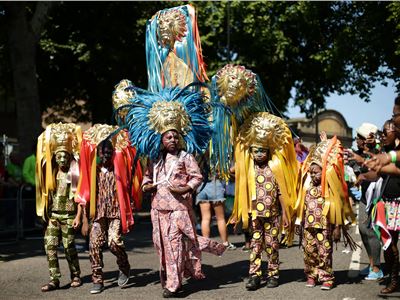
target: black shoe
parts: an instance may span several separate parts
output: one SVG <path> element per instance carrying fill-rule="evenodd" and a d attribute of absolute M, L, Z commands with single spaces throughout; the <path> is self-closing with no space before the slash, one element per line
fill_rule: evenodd
<path fill-rule="evenodd" d="M 278 279 L 274 277 L 270 277 L 269 279 L 268 277 L 267 284 L 267 288 L 274 288 L 279 286 L 279 284 Z"/>
<path fill-rule="evenodd" d="M 246 285 L 246 289 L 252 291 L 257 290 L 260 286 L 260 277 L 258 276 L 251 276 L 248 281 Z"/>
<path fill-rule="evenodd" d="M 101 293 L 104 289 L 104 285 L 100 283 L 94 283 L 92 289 L 90 291 L 91 294 L 96 294 Z"/>
<path fill-rule="evenodd" d="M 172 292 L 165 288 L 163 291 L 163 295 L 162 293 L 163 298 L 173 298 L 177 296 L 177 292 Z"/>
<path fill-rule="evenodd" d="M 119 273 L 118 280 L 118 286 L 122 287 L 124 286 L 128 283 L 130 274 L 130 271 L 128 271 L 128 274 L 124 274 L 121 270 Z"/>

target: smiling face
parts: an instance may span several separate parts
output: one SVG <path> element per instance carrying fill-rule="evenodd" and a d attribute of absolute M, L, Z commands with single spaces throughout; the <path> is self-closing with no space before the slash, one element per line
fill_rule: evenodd
<path fill-rule="evenodd" d="M 310 166 L 309 172 L 313 185 L 316 186 L 320 185 L 322 177 L 322 168 L 318 165 L 314 163 Z"/>
<path fill-rule="evenodd" d="M 173 130 L 169 130 L 162 135 L 162 143 L 164 147 L 168 153 L 175 154 L 178 152 L 179 138 L 179 134 L 177 131 Z"/>
<path fill-rule="evenodd" d="M 393 122 L 386 122 L 383 128 L 382 137 L 382 141 L 384 146 L 387 147 L 393 146 L 395 145 L 396 137 L 396 131 Z"/>

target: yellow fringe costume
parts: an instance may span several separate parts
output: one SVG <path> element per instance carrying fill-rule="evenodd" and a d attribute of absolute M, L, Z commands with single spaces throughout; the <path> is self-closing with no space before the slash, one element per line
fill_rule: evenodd
<path fill-rule="evenodd" d="M 280 118 L 266 112 L 253 113 L 244 123 L 240 129 L 235 147 L 235 201 L 233 211 L 230 220 L 242 221 L 244 229 L 249 227 L 249 213 L 251 213 L 251 203 L 256 197 L 255 171 L 253 159 L 250 155 L 249 150 L 251 146 L 256 146 L 269 149 L 271 154 L 268 164 L 272 171 L 279 186 L 284 203 L 284 209 L 288 218 L 291 219 L 294 213 L 294 206 L 296 199 L 296 186 L 299 164 L 297 160 L 291 133 L 289 128 L 285 122 Z"/>

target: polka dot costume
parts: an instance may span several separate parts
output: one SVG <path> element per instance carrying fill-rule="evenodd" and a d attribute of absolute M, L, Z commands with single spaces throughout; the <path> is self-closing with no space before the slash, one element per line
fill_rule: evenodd
<path fill-rule="evenodd" d="M 251 228 L 252 232 L 251 241 L 250 268 L 249 271 L 250 276 L 262 276 L 261 266 L 262 262 L 262 252 L 266 251 L 268 265 L 267 276 L 278 278 L 279 268 L 279 242 L 278 238 L 279 232 L 279 226 L 280 206 L 278 197 L 279 195 L 279 189 L 271 169 L 267 166 L 263 168 L 256 166 L 256 200 L 252 201 Z"/>
<path fill-rule="evenodd" d="M 332 255 L 333 251 L 332 242 L 333 244 L 332 235 L 333 225 L 329 223 L 326 217 L 322 214 L 325 203 L 324 198 L 321 197 L 321 186 L 316 187 L 312 186 L 306 191 L 304 218 L 304 227 L 302 243 L 304 254 L 304 262 L 305 266 L 304 271 L 307 277 L 322 282 L 329 282 L 333 283 L 334 277 L 332 267 Z"/>

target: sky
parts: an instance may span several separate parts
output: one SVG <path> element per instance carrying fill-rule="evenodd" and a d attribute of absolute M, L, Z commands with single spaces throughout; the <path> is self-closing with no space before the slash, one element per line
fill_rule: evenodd
<path fill-rule="evenodd" d="M 347 121 L 348 126 L 353 129 L 353 136 L 355 135 L 355 131 L 362 123 L 367 122 L 374 124 L 380 129 L 381 129 L 385 121 L 391 118 L 394 101 L 396 95 L 394 81 L 389 81 L 387 87 L 377 84 L 375 88 L 372 90 L 371 101 L 367 103 L 362 100 L 357 96 L 348 94 L 340 95 L 333 94 L 326 99 L 326 109 L 333 109 L 341 113 Z M 305 114 L 300 113 L 300 109 L 297 107 L 293 107 L 293 102 L 291 99 L 289 102 L 287 114 L 290 118 L 301 117 L 305 117 Z"/>

